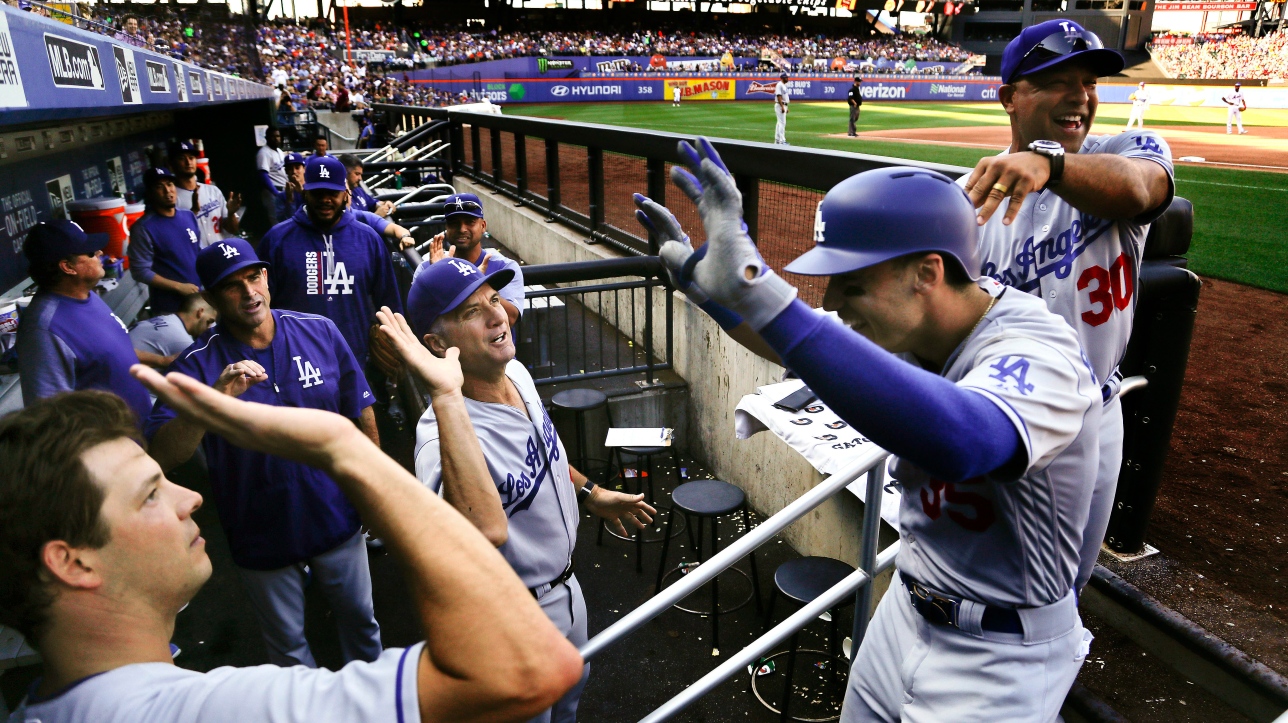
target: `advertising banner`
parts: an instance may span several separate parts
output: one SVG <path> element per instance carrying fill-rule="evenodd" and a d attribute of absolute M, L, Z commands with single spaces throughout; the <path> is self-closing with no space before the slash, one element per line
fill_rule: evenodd
<path fill-rule="evenodd" d="M 170 93 L 171 89 L 170 86 L 169 75 L 166 64 L 149 60 L 145 64 L 148 82 L 149 91 L 153 93 Z"/>
<path fill-rule="evenodd" d="M 705 79 L 682 78 L 664 80 L 665 92 L 663 99 L 670 99 L 672 95 L 672 89 L 678 87 L 681 91 L 681 99 L 686 100 L 733 100 L 736 96 L 736 81 L 731 78 L 715 78 Z"/>
<path fill-rule="evenodd" d="M 45 33 L 44 38 L 53 85 L 58 88 L 74 88 L 96 90 L 105 90 L 105 82 L 98 48 L 93 45 L 76 41 L 62 36 Z"/>
<path fill-rule="evenodd" d="M 1254 2 L 1156 2 L 1155 11 L 1254 11 L 1259 3 Z"/>
<path fill-rule="evenodd" d="M 26 107 L 28 105 L 17 58 L 15 47 L 6 17 L 0 13 L 0 108 Z"/>
<path fill-rule="evenodd" d="M 125 104 L 133 105 L 142 103 L 139 80 L 132 50 L 119 45 L 113 45 L 113 52 L 122 99 Z"/>
<path fill-rule="evenodd" d="M 1180 85 L 1150 84 L 1148 88 L 1151 106 L 1227 107 L 1221 98 L 1233 91 L 1232 86 Z M 1288 109 L 1288 87 L 1271 87 L 1244 86 L 1242 90 L 1250 111 L 1261 108 L 1270 109 Z M 1097 87 L 1100 103 L 1130 103 L 1130 95 L 1136 91 L 1137 85 L 1119 85 L 1101 84 Z"/>

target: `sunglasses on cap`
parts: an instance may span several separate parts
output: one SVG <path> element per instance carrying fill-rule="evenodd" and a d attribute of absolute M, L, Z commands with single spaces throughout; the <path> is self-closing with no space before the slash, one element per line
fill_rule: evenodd
<path fill-rule="evenodd" d="M 1012 78 L 1008 78 L 1005 82 L 1011 82 L 1015 77 L 1020 75 L 1028 68 L 1040 65 L 1057 58 L 1079 52 L 1103 49 L 1103 44 L 1099 37 L 1089 31 L 1070 28 L 1065 30 L 1048 35 L 1021 57 Z"/>
<path fill-rule="evenodd" d="M 472 201 L 464 200 L 459 200 L 450 202 L 446 204 L 445 211 L 448 215 L 459 212 L 470 211 L 482 211 L 481 204 Z"/>

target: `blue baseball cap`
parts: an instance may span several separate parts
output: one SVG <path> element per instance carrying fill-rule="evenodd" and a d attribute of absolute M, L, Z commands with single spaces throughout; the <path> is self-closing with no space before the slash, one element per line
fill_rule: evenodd
<path fill-rule="evenodd" d="M 268 263 L 260 260 L 249 242 L 239 238 L 230 238 L 215 242 L 198 253 L 196 261 L 196 270 L 203 287 L 208 290 L 212 290 L 227 277 L 233 273 L 249 266 L 272 267 Z"/>
<path fill-rule="evenodd" d="M 173 158 L 181 154 L 187 153 L 195 156 L 200 155 L 194 144 L 187 140 L 181 140 L 170 144 L 168 151 L 170 157 Z"/>
<path fill-rule="evenodd" d="M 339 160 L 331 156 L 312 156 L 305 163 L 305 176 L 304 191 L 315 190 L 347 191 L 347 173 L 345 168 Z"/>
<path fill-rule="evenodd" d="M 146 188 L 150 188 L 166 180 L 174 182 L 175 178 L 174 174 L 167 168 L 163 167 L 156 167 L 145 170 L 143 177 L 143 183 Z"/>
<path fill-rule="evenodd" d="M 39 223 L 29 231 L 23 246 L 23 252 L 31 264 L 53 262 L 72 256 L 83 254 L 92 254 L 103 249 L 110 241 L 107 233 L 86 233 L 77 223 L 66 220 L 54 220 Z"/>
<path fill-rule="evenodd" d="M 515 276 L 514 270 L 506 268 L 484 276 L 475 265 L 463 259 L 447 258 L 418 271 L 413 280 L 407 299 L 407 306 L 409 322 L 418 335 L 423 336 L 438 317 L 455 309 L 485 283 L 496 289 L 504 288 Z"/>
<path fill-rule="evenodd" d="M 285 155 L 284 160 L 284 166 L 295 165 L 293 164 L 305 165 L 306 160 L 303 154 L 296 152 L 290 152 Z"/>
<path fill-rule="evenodd" d="M 1045 70 L 1077 58 L 1088 64 L 1100 76 L 1114 75 L 1125 67 L 1125 60 L 1117 51 L 1105 48 L 1099 37 L 1071 20 L 1051 20 L 1025 28 L 1004 50 L 1001 68 L 1003 83 L 1012 83 L 1020 77 Z"/>
<path fill-rule="evenodd" d="M 444 201 L 444 216 L 466 215 L 480 218 L 484 217 L 480 199 L 474 194 L 465 193 L 448 196 Z"/>

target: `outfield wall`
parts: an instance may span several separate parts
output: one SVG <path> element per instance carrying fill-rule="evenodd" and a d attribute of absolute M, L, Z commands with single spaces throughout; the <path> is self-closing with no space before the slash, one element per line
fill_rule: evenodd
<path fill-rule="evenodd" d="M 1226 107 L 1220 99 L 1234 91 L 1233 86 L 1178 85 L 1156 84 L 1146 84 L 1151 105 L 1201 107 Z M 1242 90 L 1249 108 L 1288 108 L 1288 87 L 1282 86 L 1261 87 L 1257 86 L 1244 86 Z M 1101 83 L 1098 87 L 1099 100 L 1103 103 L 1129 103 L 1131 94 L 1139 87 L 1135 84 Z"/>

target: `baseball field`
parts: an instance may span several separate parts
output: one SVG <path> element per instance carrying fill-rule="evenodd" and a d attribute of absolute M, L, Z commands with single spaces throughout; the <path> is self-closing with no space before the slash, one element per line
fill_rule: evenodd
<path fill-rule="evenodd" d="M 1153 106 L 1147 116 L 1147 126 L 1159 131 L 1172 146 L 1174 157 L 1203 157 L 1205 163 L 1177 162 L 1177 193 L 1195 204 L 1194 238 L 1189 255 L 1191 269 L 1198 274 L 1288 293 L 1288 248 L 1282 240 L 1288 226 L 1288 110 L 1249 109 L 1243 116 L 1248 135 L 1224 134 L 1225 109 L 1166 106 Z M 846 137 L 847 107 L 841 102 L 793 103 L 786 133 L 791 144 L 967 166 L 1002 149 L 1009 142 L 1008 118 L 997 103 L 864 103 L 857 138 Z M 597 103 L 506 106 L 505 114 L 536 116 L 766 142 L 772 142 L 774 118 L 769 102 L 688 102 L 676 109 L 668 103 Z M 1115 133 L 1125 126 L 1129 105 L 1101 105 L 1091 133 Z"/>

